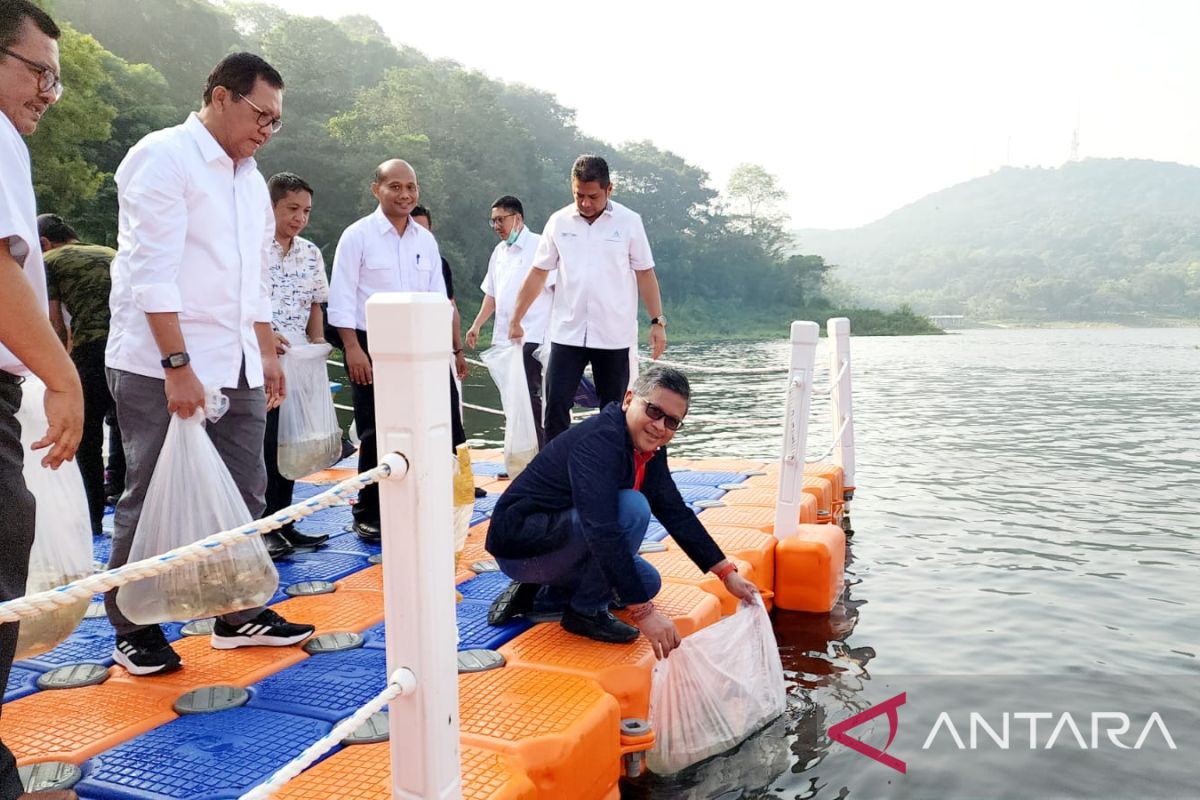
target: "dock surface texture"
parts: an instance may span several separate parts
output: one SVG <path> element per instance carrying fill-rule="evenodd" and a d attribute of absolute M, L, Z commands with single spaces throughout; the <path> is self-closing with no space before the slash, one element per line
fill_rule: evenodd
<path fill-rule="evenodd" d="M 135 678 L 111 661 L 114 632 L 96 603 L 69 639 L 48 652 L 15 664 L 5 690 L 0 734 L 22 765 L 66 761 L 82 773 L 74 788 L 86 800 L 233 799 L 269 777 L 386 687 L 383 568 L 370 560 L 381 548 L 361 542 L 350 529 L 350 508 L 345 505 L 324 510 L 298 523 L 300 531 L 331 535 L 325 547 L 278 562 L 279 590 L 269 603 L 288 619 L 315 625 L 330 647 L 211 649 L 205 626 L 164 625 L 185 667 L 164 676 Z M 459 690 L 463 794 L 472 800 L 617 798 L 624 757 L 653 745 L 653 734 L 622 734 L 622 719 L 647 719 L 654 656 L 644 637 L 626 645 L 603 644 L 568 634 L 555 622 L 535 624 L 520 619 L 498 627 L 487 625 L 488 606 L 508 583 L 483 548 L 490 512 L 507 482 L 498 478 L 499 452 L 475 451 L 476 483 L 490 493 L 478 501 L 458 574 Z M 777 466 L 760 461 L 679 459 L 672 462 L 681 492 L 743 575 L 762 588 L 767 604 L 820 613 L 832 606 L 841 590 L 844 538 L 838 526 L 843 498 L 839 467 L 809 465 L 796 534 L 779 543 L 772 533 Z M 734 612 L 737 603 L 714 576 L 702 574 L 652 519 L 644 556 L 659 569 L 665 583 L 655 603 L 686 636 Z M 365 743 L 343 744 L 289 783 L 276 797 L 294 800 L 391 798 L 389 744 L 368 736 Z M 296 500 L 311 497 L 354 471 L 353 458 L 296 485 Z M 228 700 L 223 710 L 181 714 L 180 697 L 209 687 L 224 687 L 201 695 Z M 111 539 L 100 535 L 93 541 L 97 563 L 106 561 Z M 89 679 L 75 688 L 48 688 L 73 677 Z M 467 672 L 498 658 L 500 668 Z"/>

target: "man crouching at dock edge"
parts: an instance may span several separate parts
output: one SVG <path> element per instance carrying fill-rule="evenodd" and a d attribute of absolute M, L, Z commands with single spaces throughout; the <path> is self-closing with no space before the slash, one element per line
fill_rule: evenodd
<path fill-rule="evenodd" d="M 683 500 L 671 476 L 666 449 L 688 411 L 690 388 L 687 378 L 678 370 L 654 365 L 643 372 L 621 403 L 614 403 L 550 441 L 501 496 L 490 523 L 486 547 L 512 582 L 492 604 L 488 622 L 496 626 L 516 616 L 562 614 L 561 625 L 566 631 L 602 642 L 627 643 L 644 634 L 660 659 L 681 643 L 673 621 L 655 609 L 653 599 L 662 585 L 657 570 L 638 555 L 652 512 L 699 569 L 719 576 L 731 595 L 750 601 L 758 590 L 739 574 Z M 626 608 L 631 626 L 613 616 L 609 608 Z"/>

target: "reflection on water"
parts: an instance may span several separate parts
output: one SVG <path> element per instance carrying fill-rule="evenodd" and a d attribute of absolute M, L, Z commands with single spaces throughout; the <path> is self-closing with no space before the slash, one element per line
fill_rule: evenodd
<path fill-rule="evenodd" d="M 830 616 L 775 612 L 775 627 L 789 684 L 789 713 L 734 752 L 710 760 L 668 781 L 650 777 L 622 784 L 623 796 L 634 798 L 821 798 L 888 796 L 888 784 L 862 758 L 826 738 L 829 725 L 870 704 L 860 695 L 873 675 L 1153 675 L 1200 675 L 1200 617 L 1191 584 L 1200 567 L 1200 470 L 1196 465 L 1200 445 L 1200 330 L 979 330 L 945 337 L 855 338 L 852 343 L 858 466 L 854 538 L 847 564 L 847 594 Z M 783 378 L 694 374 L 691 416 L 672 450 L 678 456 L 777 457 L 781 433 Z M 679 362 L 753 367 L 786 364 L 787 344 L 777 343 L 673 346 L 668 355 Z M 498 445 L 503 434 L 494 417 L 468 411 L 467 428 L 478 444 Z M 467 401 L 498 408 L 495 392 L 480 369 L 468 379 Z M 827 446 L 832 431 L 827 411 L 818 400 L 809 441 L 814 452 Z M 957 795 L 962 789 L 949 764 L 942 794 Z M 825 380 L 826 342 L 817 353 Z"/>

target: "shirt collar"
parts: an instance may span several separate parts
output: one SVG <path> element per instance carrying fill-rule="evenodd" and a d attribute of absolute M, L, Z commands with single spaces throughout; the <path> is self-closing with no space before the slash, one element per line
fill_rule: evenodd
<path fill-rule="evenodd" d="M 377 206 L 376 210 L 371 215 L 374 219 L 377 232 L 381 235 L 386 235 L 390 232 L 398 236 L 400 235 L 390 220 L 384 213 L 381 206 Z M 404 236 L 417 235 L 413 229 L 416 225 L 410 216 L 406 226 Z"/>
<path fill-rule="evenodd" d="M 611 215 L 614 209 L 614 205 L 611 199 L 606 202 L 606 206 L 600 216 Z M 573 202 L 570 207 L 572 212 L 572 215 L 580 219 L 584 219 L 577 207 Z"/>
<path fill-rule="evenodd" d="M 233 163 L 233 161 L 199 118 L 197 112 L 191 112 L 183 126 L 196 142 L 204 159 L 208 163 L 223 160 L 227 163 Z M 242 160 L 237 165 L 239 172 L 247 168 L 252 169 L 257 165 L 253 156 Z"/>
<path fill-rule="evenodd" d="M 509 249 L 524 249 L 528 244 L 529 235 L 529 230 L 527 226 L 523 226 L 516 240 L 510 245 L 505 245 Z"/>

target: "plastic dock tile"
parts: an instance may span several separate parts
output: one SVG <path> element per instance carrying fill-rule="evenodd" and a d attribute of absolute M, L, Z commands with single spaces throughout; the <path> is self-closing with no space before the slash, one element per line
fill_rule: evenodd
<path fill-rule="evenodd" d="M 222 712 L 184 716 L 129 741 L 91 760 L 90 773 L 76 788 L 83 797 L 110 800 L 158 800 L 168 798 L 207 800 L 237 797 L 272 774 L 333 727 L 327 722 L 241 706 Z"/>
<path fill-rule="evenodd" d="M 491 460 L 487 461 L 473 460 L 472 465 L 472 471 L 475 476 L 484 476 L 495 477 L 506 471 L 506 469 L 501 456 L 500 460 Z"/>
<path fill-rule="evenodd" d="M 738 558 L 750 564 L 754 569 L 754 581 L 761 591 L 774 591 L 775 561 L 775 549 L 777 542 L 774 536 L 754 529 L 715 526 L 707 529 L 723 552 L 732 558 Z"/>
<path fill-rule="evenodd" d="M 643 554 L 643 558 L 655 567 L 665 581 L 679 582 L 692 585 L 712 594 L 721 602 L 721 615 L 726 616 L 735 612 L 738 601 L 724 587 L 723 583 L 710 573 L 701 573 L 691 560 L 677 545 L 669 544 L 669 549 L 664 552 Z M 753 568 L 747 563 L 739 559 L 732 559 L 744 578 L 754 581 Z"/>
<path fill-rule="evenodd" d="M 672 477 L 678 485 L 699 485 L 716 487 L 721 484 L 739 483 L 748 479 L 745 474 L 737 472 L 703 471 L 687 470 L 673 473 Z"/>
<path fill-rule="evenodd" d="M 542 798 L 605 798 L 614 794 L 620 770 L 620 714 L 617 701 L 589 679 L 563 673 L 519 667 L 507 667 L 487 672 L 459 676 L 460 725 L 463 743 L 516 756 Z"/>
<path fill-rule="evenodd" d="M 469 522 L 469 526 L 477 525 L 490 518 L 490 514 L 475 510 Z"/>
<path fill-rule="evenodd" d="M 94 535 L 92 538 L 93 556 L 93 560 L 101 564 L 107 564 L 111 554 L 112 544 L 112 540 L 111 535 Z"/>
<path fill-rule="evenodd" d="M 133 685 L 116 683 L 111 679 L 102 684 L 66 690 L 40 691 L 5 705 L 0 722 L 0 736 L 13 751 L 19 764 L 50 760 L 62 760 L 77 764 L 94 755 L 175 718 L 172 706 L 177 692 L 165 692 L 147 684 Z"/>
<path fill-rule="evenodd" d="M 474 506 L 476 512 L 482 513 L 490 517 L 500 497 L 500 494 L 489 494 L 484 497 L 475 499 Z"/>
<path fill-rule="evenodd" d="M 3 696 L 3 702 L 8 703 L 15 700 L 33 693 L 39 690 L 36 683 L 38 677 L 45 671 L 43 670 L 13 665 L 11 669 Z"/>
<path fill-rule="evenodd" d="M 301 502 L 324 492 L 330 488 L 329 486 L 301 481 L 297 481 L 294 485 L 293 494 L 293 503 Z"/>
<path fill-rule="evenodd" d="M 649 541 L 661 541 L 666 538 L 668 534 L 664 526 L 656 519 L 652 518 L 647 529 L 644 540 Z"/>
<path fill-rule="evenodd" d="M 754 506 L 726 506 L 728 507 L 706 509 L 699 515 L 700 521 L 707 527 L 718 525 L 756 529 L 765 532 L 773 532 L 775 512 L 773 508 Z"/>
<path fill-rule="evenodd" d="M 195 636 L 184 638 L 173 645 L 183 662 L 183 669 L 162 675 L 135 677 L 119 666 L 113 668 L 112 676 L 105 685 L 116 684 L 138 688 L 156 688 L 171 692 L 172 699 L 190 690 L 210 685 L 232 685 L 244 687 L 308 657 L 299 646 L 285 647 L 247 647 L 230 650 L 216 650 L 211 647 L 209 636 Z M 334 594 L 297 599 L 316 600 L 335 596 Z M 294 614 L 290 619 L 300 620 Z"/>
<path fill-rule="evenodd" d="M 458 589 L 463 595 L 464 599 L 475 600 L 490 603 L 508 586 L 511 580 L 508 576 L 501 572 L 492 572 L 480 575 L 458 585 Z"/>
<path fill-rule="evenodd" d="M 764 471 L 769 462 L 757 459 L 704 458 L 687 461 L 688 468 L 695 471 L 710 471 L 743 473 Z M 672 458 L 672 465 L 676 464 L 676 459 Z"/>
<path fill-rule="evenodd" d="M 275 563 L 281 587 L 306 581 L 322 580 L 331 582 L 370 566 L 365 556 L 321 549 L 314 552 L 291 555 Z"/>
<path fill-rule="evenodd" d="M 771 509 L 773 519 L 773 513 L 777 500 L 778 493 L 776 487 L 772 486 L 770 488 L 758 487 L 729 491 L 722 499 L 727 508 L 758 507 Z M 818 519 L 818 500 L 811 494 L 806 492 L 800 501 L 799 522 L 804 523 L 816 523 Z"/>
<path fill-rule="evenodd" d="M 464 600 L 456 607 L 459 639 L 458 650 L 479 649 L 496 649 L 530 627 L 530 623 L 523 620 L 514 620 L 500 626 L 492 626 L 487 623 L 487 615 L 490 603 L 468 600 Z"/>
<path fill-rule="evenodd" d="M 346 576 L 336 582 L 339 591 L 360 591 L 383 592 L 384 588 L 383 565 L 374 565 Z"/>
<path fill-rule="evenodd" d="M 354 532 L 342 532 L 332 536 L 317 552 L 349 553 L 359 555 L 365 558 L 382 552 L 381 544 L 364 542 Z M 305 529 L 301 526 L 301 530 Z M 310 530 L 306 532 L 314 532 Z"/>
<path fill-rule="evenodd" d="M 683 500 L 688 503 L 693 503 L 704 500 L 715 500 L 720 499 L 726 494 L 726 490 L 721 489 L 715 486 L 680 484 L 678 487 Z"/>
<path fill-rule="evenodd" d="M 111 656 L 115 641 L 115 632 L 106 617 L 83 618 L 77 629 L 63 642 L 49 651 L 17 663 L 23 666 L 46 670 L 74 663 L 95 663 L 109 665 L 113 663 Z"/>
<path fill-rule="evenodd" d="M 353 515 L 349 506 L 335 506 L 317 512 L 303 519 L 296 523 L 298 529 L 312 533 L 327 533 L 333 536 L 346 531 L 353 521 Z"/>
<path fill-rule="evenodd" d="M 352 714 L 387 687 L 386 655 L 382 650 L 364 647 L 336 652 L 316 654 L 297 664 L 264 679 L 254 685 L 248 706 L 321 719 L 335 723 Z"/>
<path fill-rule="evenodd" d="M 696 586 L 689 584 L 664 581 L 661 590 L 653 599 L 655 606 L 663 614 L 673 619 L 681 636 L 685 637 L 721 619 L 721 604 L 716 596 Z M 625 612 L 617 611 L 616 615 L 625 619 Z"/>
<path fill-rule="evenodd" d="M 499 649 L 511 666 L 528 666 L 592 678 L 619 702 L 622 718 L 633 717 L 648 719 L 651 670 L 656 660 L 649 642 L 643 635 L 628 644 L 608 644 L 596 642 L 567 632 L 559 624 L 541 624 L 520 635 Z"/>
<path fill-rule="evenodd" d="M 312 624 L 317 627 L 316 634 L 341 631 L 362 631 L 381 621 L 384 616 L 382 595 L 378 592 L 338 590 L 331 594 L 292 598 L 272 606 L 274 610 L 290 621 Z"/>

